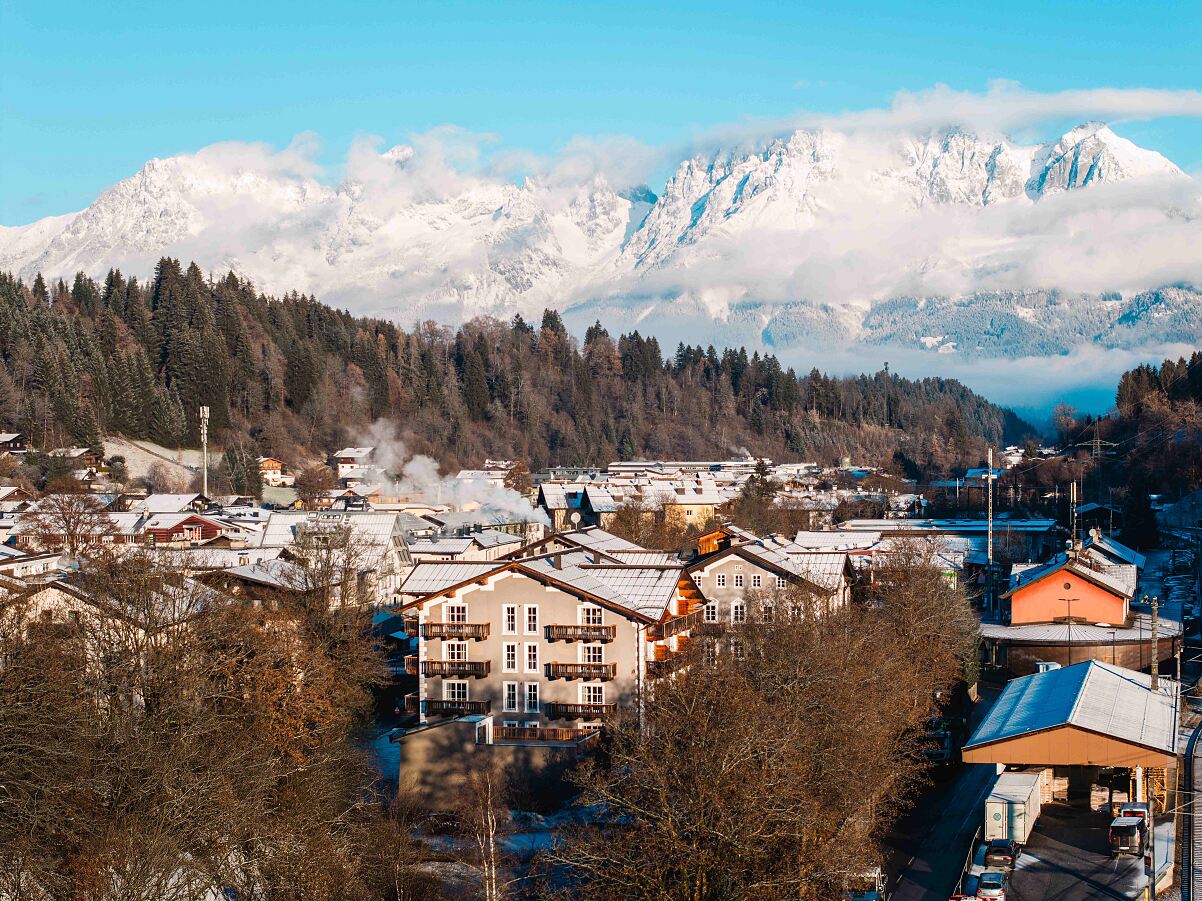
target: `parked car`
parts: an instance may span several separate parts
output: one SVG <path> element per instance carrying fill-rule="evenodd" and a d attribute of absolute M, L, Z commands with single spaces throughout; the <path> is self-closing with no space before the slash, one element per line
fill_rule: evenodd
<path fill-rule="evenodd" d="M 1006 890 L 1007 876 L 1003 870 L 995 869 L 989 869 L 980 874 L 977 886 L 977 898 L 992 901 L 1003 901 L 1006 897 Z"/>
<path fill-rule="evenodd" d="M 1015 841 L 1007 839 L 995 839 L 990 841 L 986 849 L 984 860 L 985 866 L 1011 869 L 1015 867 L 1020 851 L 1019 845 Z"/>
<path fill-rule="evenodd" d="M 1143 818 L 1138 816 L 1121 816 L 1112 821 L 1109 832 L 1109 848 L 1111 857 L 1116 857 L 1122 854 L 1130 854 L 1136 856 L 1144 856 L 1147 830 Z"/>

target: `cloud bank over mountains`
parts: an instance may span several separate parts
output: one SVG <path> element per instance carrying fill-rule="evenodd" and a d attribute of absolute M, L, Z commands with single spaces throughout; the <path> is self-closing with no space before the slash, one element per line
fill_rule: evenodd
<path fill-rule="evenodd" d="M 199 261 L 216 272 L 231 267 L 271 293 L 297 289 L 354 310 L 409 321 L 425 317 L 454 321 L 482 314 L 504 316 L 555 306 L 579 323 L 598 317 L 619 327 L 643 326 L 667 337 L 787 348 L 878 345 L 958 357 L 1012 357 L 1193 340 L 1202 324 L 1202 198 L 1199 182 L 1160 155 L 1119 137 L 1102 122 L 1202 114 L 1202 92 L 1104 89 L 1039 94 L 1000 81 L 981 94 L 941 88 L 897 95 L 889 108 L 738 123 L 698 135 L 687 148 L 650 147 L 630 137 L 577 138 L 552 158 L 505 150 L 496 138 L 447 125 L 392 148 L 373 137 L 356 141 L 337 170 L 320 167 L 316 135 L 300 135 L 282 151 L 260 144 L 224 143 L 150 164 L 102 194 L 87 210 L 0 231 L 0 268 L 68 277 L 80 269 L 99 276 L 111 266 L 146 275 L 162 253 Z M 672 170 L 664 186 L 646 186 L 652 173 Z"/>

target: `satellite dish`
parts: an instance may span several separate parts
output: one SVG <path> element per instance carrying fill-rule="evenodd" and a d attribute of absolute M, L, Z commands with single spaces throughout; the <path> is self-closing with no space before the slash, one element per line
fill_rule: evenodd
<path fill-rule="evenodd" d="M 570 517 L 571 522 L 575 525 L 578 525 L 581 520 L 581 516 L 579 512 L 573 512 Z"/>
<path fill-rule="evenodd" d="M 1097 540 L 1100 534 L 1099 529 L 1095 528 L 1090 529 L 1088 534 L 1092 539 Z"/>

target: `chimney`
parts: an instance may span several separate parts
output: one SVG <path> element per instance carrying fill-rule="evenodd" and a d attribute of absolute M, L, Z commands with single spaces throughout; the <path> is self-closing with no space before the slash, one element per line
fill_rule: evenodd
<path fill-rule="evenodd" d="M 554 569 L 558 570 L 562 568 L 562 558 L 560 553 L 555 553 L 551 559 L 552 565 Z"/>

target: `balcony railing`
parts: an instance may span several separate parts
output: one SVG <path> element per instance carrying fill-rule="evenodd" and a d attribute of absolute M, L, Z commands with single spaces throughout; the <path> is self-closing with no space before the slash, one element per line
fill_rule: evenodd
<path fill-rule="evenodd" d="M 450 714 L 454 715 L 475 714 L 485 714 L 489 712 L 491 707 L 491 701 L 485 700 L 468 700 L 464 701 L 441 699 L 426 699 L 425 704 L 427 714 Z"/>
<path fill-rule="evenodd" d="M 616 710 L 616 705 L 612 703 L 552 703 L 546 705 L 547 716 L 551 719 L 596 719 L 611 715 Z"/>
<path fill-rule="evenodd" d="M 420 700 L 417 694 L 408 694 L 404 696 L 404 708 L 407 713 L 418 713 L 420 710 Z"/>
<path fill-rule="evenodd" d="M 691 629 L 701 623 L 703 610 L 700 608 L 691 612 L 651 626 L 648 630 L 648 638 L 652 640 L 662 640 Z"/>
<path fill-rule="evenodd" d="M 419 633 L 419 621 L 417 617 L 413 616 L 405 616 L 403 619 L 403 630 L 408 637 L 417 637 Z"/>
<path fill-rule="evenodd" d="M 613 641 L 616 636 L 616 625 L 547 625 L 545 629 L 547 641 L 571 641 L 606 642 Z"/>
<path fill-rule="evenodd" d="M 614 679 L 616 674 L 616 663 L 561 663 L 553 662 L 545 664 L 545 673 L 547 678 L 553 679 L 560 678 L 569 679 L 610 680 Z"/>
<path fill-rule="evenodd" d="M 422 625 L 423 636 L 427 639 L 469 639 L 479 641 L 488 638 L 490 631 L 490 623 L 427 622 Z"/>
<path fill-rule="evenodd" d="M 591 738 L 599 734 L 599 729 L 595 728 L 524 727 L 493 726 L 493 741 L 501 740 L 535 742 L 580 742 Z"/>
<path fill-rule="evenodd" d="M 410 675 L 416 675 L 418 672 L 418 657 L 415 655 L 406 655 L 404 658 L 404 672 Z"/>
<path fill-rule="evenodd" d="M 488 676 L 490 669 L 490 661 L 446 660 L 426 660 L 421 663 L 422 673 L 426 676 L 470 676 L 478 678 Z"/>

